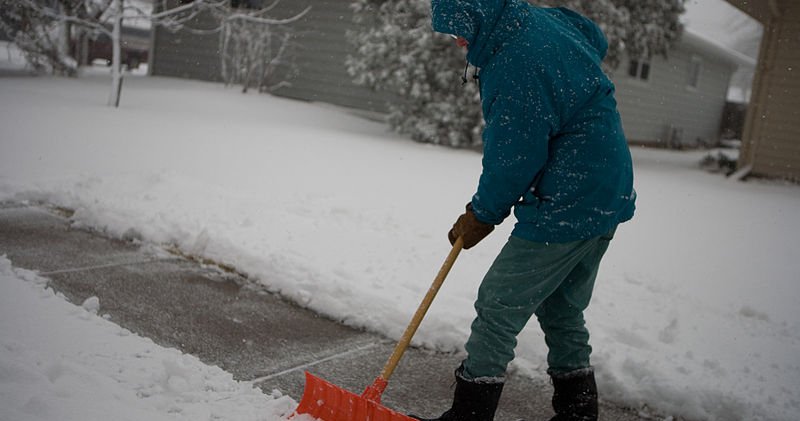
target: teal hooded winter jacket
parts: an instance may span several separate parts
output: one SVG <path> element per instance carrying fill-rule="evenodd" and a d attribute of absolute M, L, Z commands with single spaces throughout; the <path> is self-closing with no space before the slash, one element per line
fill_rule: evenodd
<path fill-rule="evenodd" d="M 483 169 L 472 205 L 476 218 L 486 223 L 499 224 L 514 210 L 517 221 L 512 235 L 531 241 L 561 243 L 591 238 L 604 234 L 633 216 L 635 197 L 631 157 L 623 131 L 614 96 L 614 86 L 600 66 L 609 46 L 604 36 L 593 22 L 566 8 L 544 8 L 531 5 L 523 0 L 432 0 L 432 24 L 435 31 L 464 37 L 469 42 L 467 61 L 480 69 L 479 77 L 482 109 L 486 125 L 483 134 Z"/>

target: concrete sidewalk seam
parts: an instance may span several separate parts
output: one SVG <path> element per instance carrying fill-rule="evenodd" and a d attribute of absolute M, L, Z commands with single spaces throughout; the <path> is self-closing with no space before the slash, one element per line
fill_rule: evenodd
<path fill-rule="evenodd" d="M 249 381 L 254 385 L 288 374 L 301 370 L 304 370 L 311 367 L 330 361 L 372 349 L 382 345 L 382 342 L 378 341 L 366 345 L 358 347 L 354 349 L 335 354 L 328 357 L 294 367 L 275 373 L 257 378 Z"/>
<path fill-rule="evenodd" d="M 152 259 L 129 262 L 114 263 L 101 265 L 97 265 L 74 268 L 63 269 L 45 272 L 38 272 L 39 275 L 44 277 L 49 276 L 62 274 L 96 270 L 120 267 L 125 266 L 129 266 L 152 263 L 175 260 L 176 259 L 171 259 L 155 258 L 157 259 Z"/>

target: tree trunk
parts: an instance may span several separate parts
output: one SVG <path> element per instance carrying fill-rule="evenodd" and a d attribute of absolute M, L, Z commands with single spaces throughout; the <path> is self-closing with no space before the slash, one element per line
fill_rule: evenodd
<path fill-rule="evenodd" d="M 78 61 L 79 66 L 87 66 L 90 64 L 88 59 L 89 55 L 89 36 L 86 30 L 81 30 L 79 37 L 76 43 L 78 49 L 76 54 Z"/>
<path fill-rule="evenodd" d="M 59 13 L 61 17 L 57 25 L 57 42 L 56 47 L 57 61 L 61 64 L 59 69 L 54 69 L 55 72 L 63 76 L 77 76 L 77 68 L 73 68 L 74 64 L 69 60 L 72 55 L 71 46 L 72 24 L 67 20 L 70 12 L 64 5 L 59 4 Z"/>
<path fill-rule="evenodd" d="M 112 86 L 108 105 L 118 107 L 120 101 L 122 81 L 122 71 L 121 36 L 121 32 L 123 16 L 123 0 L 112 0 L 113 25 L 112 36 Z"/>
<path fill-rule="evenodd" d="M 58 53 L 63 57 L 67 57 L 70 56 L 70 49 L 71 27 L 70 23 L 66 19 L 62 19 L 59 23 Z"/>

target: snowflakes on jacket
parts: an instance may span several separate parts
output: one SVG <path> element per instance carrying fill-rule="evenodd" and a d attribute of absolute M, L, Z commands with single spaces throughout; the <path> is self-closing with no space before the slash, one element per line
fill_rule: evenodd
<path fill-rule="evenodd" d="M 540 242 L 569 242 L 605 234 L 618 224 L 632 218 L 636 195 L 633 189 L 632 162 L 614 97 L 614 85 L 602 70 L 601 63 L 608 47 L 605 37 L 595 23 L 568 9 L 538 7 L 521 0 L 432 0 L 432 23 L 435 31 L 464 37 L 470 42 L 466 60 L 480 69 L 481 102 L 486 126 L 483 133 L 483 170 L 472 203 L 476 216 L 485 223 L 500 224 L 513 210 L 518 221 L 512 234 L 524 239 Z"/>

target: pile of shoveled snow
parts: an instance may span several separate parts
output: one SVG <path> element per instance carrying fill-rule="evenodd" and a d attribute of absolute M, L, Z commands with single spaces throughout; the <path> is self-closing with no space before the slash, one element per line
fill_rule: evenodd
<path fill-rule="evenodd" d="M 15 268 L 5 256 L 0 256 L 0 419 L 11 421 L 130 420 L 135 421 L 188 420 L 275 421 L 284 419 L 297 407 L 294 400 L 275 391 L 270 397 L 248 383 L 235 381 L 232 375 L 215 366 L 207 366 L 194 357 L 173 349 L 163 348 L 96 315 L 98 304 L 96 297 L 88 300 L 81 306 L 72 305 L 47 286 L 47 280 L 29 271 Z"/>

